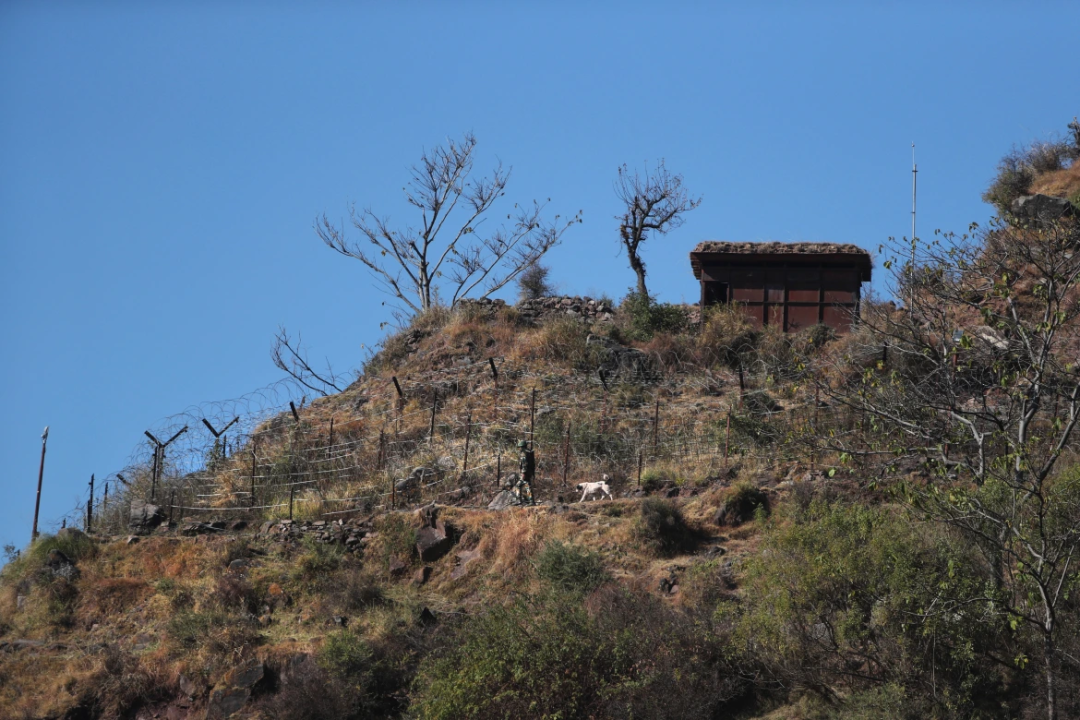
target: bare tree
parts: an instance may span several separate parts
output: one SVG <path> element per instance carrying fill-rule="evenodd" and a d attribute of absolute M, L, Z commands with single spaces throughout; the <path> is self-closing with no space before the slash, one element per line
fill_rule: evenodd
<path fill-rule="evenodd" d="M 1080 417 L 1080 231 L 1073 220 L 1020 227 L 997 223 L 986 232 L 919 244 L 915 265 L 900 266 L 907 248 L 897 248 L 884 265 L 893 272 L 896 297 L 911 297 L 910 307 L 900 311 L 888 304 L 868 305 L 849 353 L 832 368 L 821 368 L 819 392 L 867 419 L 864 436 L 839 434 L 818 440 L 847 456 L 878 461 L 884 477 L 920 467 L 929 470 L 929 483 L 904 485 L 905 497 L 926 516 L 954 527 L 983 551 L 992 585 L 984 606 L 987 618 L 1035 633 L 1042 656 L 1048 718 L 1056 718 L 1061 608 L 1080 579 L 1080 456 L 1076 432 Z"/>
<path fill-rule="evenodd" d="M 639 253 L 640 246 L 653 233 L 665 234 L 681 226 L 684 221 L 683 215 L 699 206 L 702 198 L 692 198 L 683 186 L 683 179 L 681 175 L 669 173 L 662 158 L 655 169 L 642 176 L 636 171 L 632 174 L 625 164 L 618 169 L 618 178 L 615 185 L 616 194 L 625 207 L 625 211 L 615 218 L 620 222 L 619 230 L 622 243 L 626 250 L 631 268 L 637 274 L 637 291 L 644 299 L 648 297 L 645 278 L 647 269 Z"/>
<path fill-rule="evenodd" d="M 466 296 L 485 298 L 508 284 L 559 242 L 566 229 L 582 220 L 580 212 L 570 220 L 561 220 L 558 214 L 550 222 L 543 217 L 546 203 L 516 204 L 503 225 L 486 233 L 481 230 L 487 214 L 504 194 L 511 173 L 498 165 L 488 177 L 472 178 L 476 138 L 468 132 L 460 142 L 449 140 L 446 145 L 422 153 L 419 165 L 412 167 L 412 178 L 404 190 L 407 202 L 419 211 L 419 224 L 393 228 L 388 218 L 377 216 L 371 209 L 350 208 L 350 222 L 362 237 L 356 241 L 345 238 L 345 228 L 334 225 L 325 214 L 314 223 L 317 234 L 332 249 L 363 262 L 389 294 L 401 301 L 412 314 L 425 311 L 441 301 L 453 307 Z"/>
<path fill-rule="evenodd" d="M 343 389 L 339 384 L 342 380 L 334 373 L 328 361 L 324 371 L 317 371 L 312 367 L 302 346 L 302 339 L 299 332 L 294 342 L 284 327 L 280 327 L 275 336 L 271 352 L 271 358 L 275 366 L 289 375 L 301 385 L 323 396 L 329 396 L 331 390 L 340 393 Z"/>

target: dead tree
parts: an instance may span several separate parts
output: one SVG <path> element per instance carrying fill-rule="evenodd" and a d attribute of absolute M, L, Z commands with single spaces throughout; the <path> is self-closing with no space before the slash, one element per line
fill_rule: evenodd
<path fill-rule="evenodd" d="M 344 227 L 338 227 L 324 215 L 314 223 L 316 232 L 326 245 L 344 255 L 362 261 L 386 292 L 404 304 L 410 314 L 421 313 L 442 302 L 452 308 L 465 297 L 485 298 L 507 285 L 557 244 L 568 227 L 581 221 L 580 213 L 570 220 L 561 220 L 558 214 L 549 222 L 543 215 L 547 203 L 515 204 L 503 225 L 488 231 L 483 222 L 503 195 L 511 174 L 499 164 L 488 177 L 472 178 L 476 138 L 469 132 L 458 142 L 452 140 L 430 151 L 424 151 L 405 191 L 405 200 L 419 212 L 415 222 L 397 228 L 368 208 L 358 213 L 354 205 L 350 210 L 351 223 L 361 236 L 359 240 L 347 239 Z"/>
<path fill-rule="evenodd" d="M 271 351 L 271 359 L 276 367 L 285 372 L 301 385 L 323 396 L 331 395 L 331 391 L 339 393 L 344 389 L 338 384 L 342 381 L 334 372 L 327 360 L 325 371 L 317 371 L 312 367 L 302 346 L 302 339 L 299 332 L 294 342 L 284 327 L 280 327 L 275 336 Z"/>
<path fill-rule="evenodd" d="M 640 255 L 640 246 L 652 233 L 665 234 L 681 226 L 684 221 L 683 215 L 699 206 L 702 198 L 692 198 L 683 186 L 683 176 L 669 173 L 662 158 L 655 169 L 642 176 L 636 171 L 631 174 L 626 164 L 618 169 L 618 178 L 615 185 L 616 194 L 625 207 L 625 211 L 615 218 L 620 222 L 619 228 L 622 245 L 626 250 L 630 266 L 637 276 L 637 293 L 643 298 L 648 298 L 645 278 L 647 269 Z"/>

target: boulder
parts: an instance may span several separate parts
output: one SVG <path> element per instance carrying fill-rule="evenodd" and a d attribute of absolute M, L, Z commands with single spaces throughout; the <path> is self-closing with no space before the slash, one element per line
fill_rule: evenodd
<path fill-rule="evenodd" d="M 55 577 L 61 577 L 70 581 L 76 579 L 79 574 L 74 562 L 58 549 L 52 549 L 48 551 L 45 565 Z"/>
<path fill-rule="evenodd" d="M 251 695 L 251 689 L 243 687 L 222 687 L 218 686 L 211 692 L 206 715 L 206 720 L 218 720 L 229 717 L 244 707 Z"/>
<path fill-rule="evenodd" d="M 450 549 L 452 542 L 441 522 L 435 527 L 423 527 L 418 531 L 416 546 L 421 560 L 425 562 L 432 562 L 442 557 Z"/>
<path fill-rule="evenodd" d="M 1010 208 L 1013 214 L 1018 217 L 1038 222 L 1050 222 L 1075 215 L 1077 211 L 1067 199 L 1043 194 L 1036 194 L 1021 197 L 1014 200 Z"/>
<path fill-rule="evenodd" d="M 500 490 L 490 502 L 487 507 L 490 510 L 502 510 L 517 504 L 517 496 L 509 490 Z"/>
<path fill-rule="evenodd" d="M 165 520 L 165 516 L 160 507 L 151 503 L 140 500 L 133 500 L 130 507 L 129 520 L 129 527 L 137 533 L 150 533 Z"/>

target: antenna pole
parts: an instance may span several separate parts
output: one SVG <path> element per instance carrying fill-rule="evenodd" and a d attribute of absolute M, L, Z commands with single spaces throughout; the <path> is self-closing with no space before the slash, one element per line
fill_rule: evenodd
<path fill-rule="evenodd" d="M 911 256 L 909 268 L 909 314 L 913 312 L 914 298 L 914 279 L 916 247 L 916 213 L 917 181 L 917 165 L 915 161 L 915 145 L 913 141 L 911 145 L 913 162 L 912 171 L 912 204 L 911 219 L 912 223 L 911 236 Z"/>

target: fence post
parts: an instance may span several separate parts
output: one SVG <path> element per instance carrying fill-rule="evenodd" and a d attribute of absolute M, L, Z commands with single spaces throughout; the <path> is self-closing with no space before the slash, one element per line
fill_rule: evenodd
<path fill-rule="evenodd" d="M 436 392 L 434 395 L 432 404 L 429 437 L 429 442 L 432 446 L 434 443 L 435 421 L 436 420 L 437 404 L 438 397 Z"/>
<path fill-rule="evenodd" d="M 38 525 L 40 502 L 47 441 L 49 427 L 46 426 L 41 437 L 42 439 L 42 445 L 36 496 L 31 543 L 38 538 Z"/>
<path fill-rule="evenodd" d="M 571 421 L 568 420 L 565 440 L 564 445 L 564 465 L 562 483 L 564 488 L 567 486 L 568 472 L 570 457 Z"/>
<path fill-rule="evenodd" d="M 379 445 L 377 459 L 377 470 L 383 469 L 385 458 L 385 431 L 380 429 L 379 441 Z"/>
<path fill-rule="evenodd" d="M 392 477 L 390 480 L 391 486 L 391 508 L 396 510 L 396 485 L 395 481 Z"/>
<path fill-rule="evenodd" d="M 334 428 L 334 417 L 331 417 L 329 431 L 327 451 L 327 458 L 330 459 L 332 455 Z"/>
<path fill-rule="evenodd" d="M 531 392 L 530 409 L 530 421 L 529 440 L 534 441 L 535 412 L 536 394 L 536 388 L 534 387 Z"/>
<path fill-rule="evenodd" d="M 468 415 L 465 446 L 464 453 L 463 470 L 462 475 L 463 483 L 468 470 L 468 464 L 471 434 L 471 424 L 472 414 L 470 410 Z"/>
<path fill-rule="evenodd" d="M 289 520 L 292 522 L 293 518 L 294 500 L 295 488 L 290 485 L 289 508 Z"/>
<path fill-rule="evenodd" d="M 93 508 L 94 484 L 94 474 L 92 474 L 89 483 L 89 497 L 87 502 L 86 519 L 86 532 L 88 533 L 92 531 Z"/>
<path fill-rule="evenodd" d="M 641 485 L 642 472 L 643 464 L 643 451 L 639 450 L 638 464 L 637 475 L 637 487 L 640 491 Z"/>
<path fill-rule="evenodd" d="M 175 502 L 175 490 L 171 490 L 170 493 L 169 509 L 168 520 L 168 526 L 171 527 L 173 522 L 173 514 Z"/>
<path fill-rule="evenodd" d="M 249 507 L 254 507 L 255 503 L 255 486 L 256 464 L 257 460 L 255 447 L 253 446 L 251 453 L 252 465 L 251 463 L 250 484 L 250 490 Z"/>
<path fill-rule="evenodd" d="M 497 457 L 497 467 L 495 479 L 495 484 L 497 488 L 501 477 L 501 454 L 502 456 L 501 449 Z"/>
<path fill-rule="evenodd" d="M 658 456 L 658 423 L 660 403 L 659 397 L 657 397 L 655 407 L 653 427 L 653 445 L 654 457 Z"/>
<path fill-rule="evenodd" d="M 729 458 L 729 452 L 730 430 L 731 413 L 729 409 L 728 414 L 727 412 L 725 433 L 724 456 L 726 462 Z"/>
<path fill-rule="evenodd" d="M 108 500 L 108 493 L 109 485 L 107 481 L 104 488 L 103 507 L 103 515 L 107 514 Z"/>

